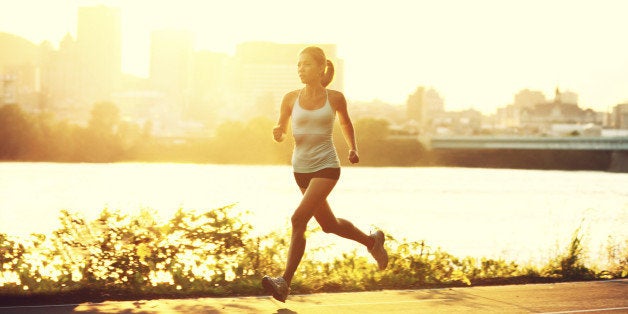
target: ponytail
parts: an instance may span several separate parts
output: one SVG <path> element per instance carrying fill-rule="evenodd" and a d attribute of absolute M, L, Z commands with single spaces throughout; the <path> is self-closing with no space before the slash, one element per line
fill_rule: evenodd
<path fill-rule="evenodd" d="M 329 60 L 326 60 L 326 69 L 324 73 L 322 78 L 321 83 L 323 87 L 327 87 L 331 82 L 333 79 L 335 71 L 333 63 Z"/>

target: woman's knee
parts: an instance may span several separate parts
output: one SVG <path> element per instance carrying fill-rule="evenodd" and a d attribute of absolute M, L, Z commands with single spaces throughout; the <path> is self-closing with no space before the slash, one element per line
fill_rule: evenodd
<path fill-rule="evenodd" d="M 307 227 L 307 224 L 309 219 L 297 211 L 292 215 L 291 220 L 291 221 L 293 232 L 302 232 L 304 233 Z"/>

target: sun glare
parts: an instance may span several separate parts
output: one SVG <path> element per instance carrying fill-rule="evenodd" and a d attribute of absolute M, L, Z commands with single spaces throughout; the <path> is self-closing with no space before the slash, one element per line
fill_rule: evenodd
<path fill-rule="evenodd" d="M 188 30 L 194 34 L 194 49 L 232 54 L 239 43 L 250 41 L 268 41 L 282 43 L 332 43 L 338 45 L 339 57 L 346 61 L 345 89 L 350 99 L 367 100 L 377 98 L 400 105 L 418 85 L 432 86 L 441 92 L 450 107 L 476 107 L 483 112 L 508 104 L 516 92 L 525 88 L 541 90 L 550 95 L 557 85 L 578 92 L 585 106 L 611 106 L 627 98 L 628 78 L 620 73 L 628 72 L 628 64 L 623 56 L 628 55 L 628 43 L 622 40 L 625 30 L 623 13 L 628 9 L 628 3 L 621 1 L 551 1 L 530 1 L 518 3 L 488 0 L 476 1 L 395 1 L 362 4 L 358 10 L 353 2 L 319 1 L 317 5 L 280 0 L 264 1 L 230 1 L 220 3 L 190 0 L 178 1 L 85 1 L 81 0 L 51 1 L 27 0 L 14 3 L 0 17 L 0 30 L 22 36 L 37 43 L 45 39 L 57 44 L 67 32 L 76 35 L 77 7 L 89 5 L 104 5 L 121 8 L 122 24 L 123 71 L 146 78 L 150 73 L 150 35 L 153 30 L 169 29 Z"/>

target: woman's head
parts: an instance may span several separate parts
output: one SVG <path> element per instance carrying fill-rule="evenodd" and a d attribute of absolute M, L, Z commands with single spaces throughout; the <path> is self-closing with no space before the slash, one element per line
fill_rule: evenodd
<path fill-rule="evenodd" d="M 311 71 L 315 72 L 313 74 L 318 76 L 322 85 L 325 87 L 331 83 L 334 75 L 334 67 L 331 61 L 327 59 L 324 52 L 321 48 L 314 46 L 309 46 L 302 50 L 299 55 L 299 75 L 304 84 L 312 82 L 312 79 L 318 78 L 309 76 L 311 73 L 305 73 Z"/>

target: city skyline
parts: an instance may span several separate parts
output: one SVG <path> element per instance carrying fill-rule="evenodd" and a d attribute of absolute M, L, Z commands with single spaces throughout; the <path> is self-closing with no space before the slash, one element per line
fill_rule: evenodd
<path fill-rule="evenodd" d="M 580 106 L 606 112 L 614 106 L 628 100 L 628 43 L 620 39 L 627 28 L 622 24 L 621 13 L 628 5 L 618 1 L 571 3 L 566 1 L 511 3 L 484 1 L 469 3 L 457 1 L 428 2 L 393 1 L 383 5 L 362 5 L 354 10 L 351 4 L 336 4 L 323 0 L 315 6 L 292 5 L 292 14 L 281 14 L 280 8 L 292 2 L 272 1 L 263 5 L 255 2 L 241 1 L 211 5 L 200 1 L 163 2 L 151 5 L 150 14 L 146 14 L 147 1 L 89 1 L 69 0 L 59 7 L 44 1 L 29 0 L 10 5 L 3 3 L 0 15 L 0 30 L 23 37 L 37 44 L 46 39 L 56 46 L 68 32 L 76 38 L 76 14 L 79 6 L 102 4 L 121 8 L 122 26 L 122 72 L 148 78 L 150 32 L 161 29 L 185 29 L 195 33 L 195 49 L 233 54 L 237 44 L 248 41 L 269 41 L 281 43 L 322 42 L 336 44 L 345 67 L 344 89 L 348 99 L 364 101 L 379 99 L 389 103 L 402 105 L 418 86 L 433 86 L 443 97 L 447 108 L 453 110 L 474 108 L 486 114 L 513 103 L 514 94 L 523 89 L 539 90 L 550 98 L 556 88 L 577 93 Z"/>

